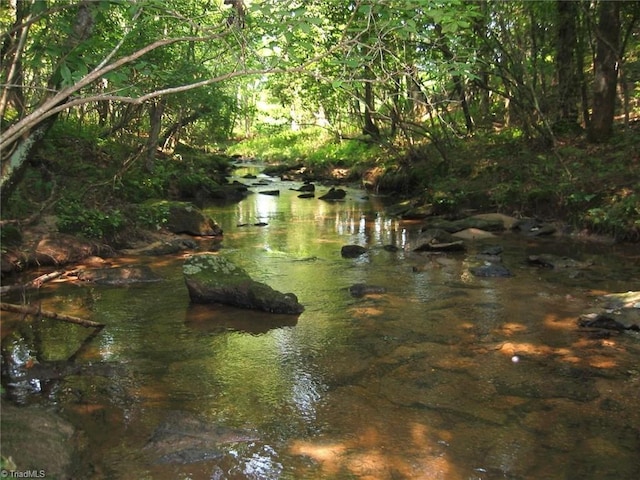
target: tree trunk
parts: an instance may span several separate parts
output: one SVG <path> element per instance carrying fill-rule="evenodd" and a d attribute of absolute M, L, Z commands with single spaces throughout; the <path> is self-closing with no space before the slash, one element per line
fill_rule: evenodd
<path fill-rule="evenodd" d="M 417 72 L 417 67 L 412 65 L 409 70 L 406 81 L 407 97 L 409 104 L 410 121 L 421 122 L 427 117 L 429 101 L 420 83 Z"/>
<path fill-rule="evenodd" d="M 557 3 L 558 24 L 556 36 L 557 47 L 556 52 L 556 66 L 558 103 L 555 118 L 555 124 L 572 129 L 578 126 L 578 105 L 580 92 L 576 64 L 576 51 L 577 45 L 576 22 L 578 11 L 578 5 L 574 1 L 560 0 Z"/>
<path fill-rule="evenodd" d="M 12 104 L 20 118 L 24 114 L 25 102 L 23 91 L 23 82 L 24 78 L 22 62 L 22 56 L 25 46 L 29 28 L 26 26 L 31 18 L 31 10 L 33 3 L 24 1 L 15 3 L 15 20 L 14 27 L 9 33 L 4 35 L 4 40 L 0 53 L 0 66 L 1 78 L 0 83 L 5 85 L 0 96 L 0 118 L 4 118 L 7 107 Z"/>
<path fill-rule="evenodd" d="M 482 14 L 475 20 L 473 30 L 475 35 L 479 40 L 478 53 L 480 58 L 479 67 L 478 78 L 475 82 L 477 91 L 480 101 L 480 123 L 484 126 L 491 126 L 493 120 L 491 112 L 491 100 L 490 95 L 491 91 L 490 84 L 490 70 L 488 65 L 492 64 L 492 57 L 493 51 L 489 45 L 487 20 L 489 17 L 487 2 L 480 2 L 478 6 Z"/>
<path fill-rule="evenodd" d="M 161 98 L 160 100 L 152 101 L 149 107 L 150 130 L 146 148 L 146 157 L 145 168 L 147 172 L 153 172 L 156 154 L 159 142 L 159 139 L 164 108 L 164 102 Z"/>
<path fill-rule="evenodd" d="M 371 136 L 374 139 L 380 139 L 380 133 L 379 129 L 375 123 L 372 114 L 375 110 L 372 82 L 365 80 L 364 85 L 365 92 L 364 95 L 364 106 L 363 127 L 362 134 Z M 365 67 L 365 79 L 373 78 L 372 71 L 367 67 Z"/>
<path fill-rule="evenodd" d="M 459 98 L 465 120 L 466 133 L 471 134 L 474 129 L 474 122 L 470 112 L 463 78 L 458 74 L 453 74 L 452 78 L 454 85 L 454 90 Z M 446 43 L 446 38 L 443 33 L 441 25 L 437 23 L 436 28 L 439 39 L 438 45 L 440 50 L 447 61 L 453 62 L 454 58 L 454 54 Z"/>
<path fill-rule="evenodd" d="M 401 94 L 401 81 L 396 74 L 392 83 L 391 98 L 391 106 L 389 114 L 390 118 L 390 137 L 394 139 L 398 131 L 398 127 L 402 117 L 401 112 L 401 107 L 399 99 Z"/>
<path fill-rule="evenodd" d="M 579 34 L 577 35 L 576 52 L 576 69 L 578 77 L 577 80 L 579 85 L 580 103 L 580 113 L 582 117 L 582 121 L 585 128 L 589 128 L 590 121 L 589 106 L 589 100 L 587 78 L 585 74 L 585 69 L 584 62 L 586 47 L 585 49 L 586 28 L 585 23 L 586 21 L 584 12 L 580 17 L 581 21 L 579 24 Z"/>
<path fill-rule="evenodd" d="M 35 151 L 43 138 L 53 125 L 57 116 L 57 114 L 46 119 L 29 132 L 27 136 L 20 139 L 13 150 L 6 159 L 2 160 L 0 179 L 0 199 L 3 207 L 5 207 L 15 188 L 22 176 L 27 166 L 29 158 Z"/>
<path fill-rule="evenodd" d="M 629 70 L 625 65 L 625 57 L 624 53 L 631 37 L 637 32 L 635 26 L 640 18 L 640 3 L 634 2 L 631 11 L 625 8 L 621 13 L 625 21 L 626 26 L 621 28 L 621 33 L 626 27 L 626 31 L 622 37 L 619 53 L 620 60 L 619 67 L 619 82 L 621 86 L 621 99 L 624 110 L 625 127 L 629 129 L 630 123 L 630 97 L 633 91 L 633 81 L 627 78 L 627 73 Z"/>
<path fill-rule="evenodd" d="M 618 2 L 601 0 L 599 7 L 599 22 L 596 32 L 597 36 L 596 43 L 596 55 L 594 63 L 594 93 L 592 114 L 588 132 L 588 140 L 594 143 L 607 142 L 613 133 L 613 122 L 615 111 L 616 91 L 618 70 L 620 31 L 620 20 L 619 16 L 620 6 Z"/>
<path fill-rule="evenodd" d="M 162 138 L 160 143 L 164 149 L 168 147 L 170 143 L 174 144 L 177 142 L 173 141 L 180 130 L 186 126 L 194 122 L 203 116 L 208 110 L 203 108 L 203 109 L 192 112 L 191 114 L 185 117 L 180 118 L 164 131 Z"/>

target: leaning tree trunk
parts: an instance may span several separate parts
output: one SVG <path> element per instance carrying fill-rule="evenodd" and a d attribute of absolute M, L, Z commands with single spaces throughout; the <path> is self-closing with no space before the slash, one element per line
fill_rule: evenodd
<path fill-rule="evenodd" d="M 202 108 L 185 117 L 179 119 L 166 129 L 162 135 L 159 143 L 163 149 L 167 149 L 168 145 L 177 143 L 176 139 L 178 132 L 186 126 L 194 122 L 203 116 L 204 114 L 209 112 L 209 108 L 203 107 Z"/>
<path fill-rule="evenodd" d="M 594 63 L 594 70 L 595 76 L 593 106 L 588 132 L 588 140 L 595 143 L 605 142 L 611 137 L 613 130 L 613 122 L 615 110 L 618 64 L 619 39 L 620 35 L 619 3 L 614 1 L 601 1 L 599 9 L 599 23 L 597 29 L 596 55 Z"/>

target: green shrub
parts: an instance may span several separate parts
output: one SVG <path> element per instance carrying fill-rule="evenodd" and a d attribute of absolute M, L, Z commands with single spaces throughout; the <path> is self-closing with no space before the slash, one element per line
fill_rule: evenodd
<path fill-rule="evenodd" d="M 634 240 L 636 241 L 640 239 L 640 194 L 632 192 L 630 189 L 623 188 L 609 197 L 607 202 L 603 203 L 596 207 L 588 209 L 584 214 L 582 218 L 585 224 L 597 232 L 611 234 L 619 240 Z"/>
<path fill-rule="evenodd" d="M 168 221 L 170 210 L 170 202 L 164 201 L 150 201 L 133 207 L 131 214 L 133 218 L 132 224 L 133 224 L 140 228 L 149 229 L 160 229 Z"/>
<path fill-rule="evenodd" d="M 104 210 L 88 207 L 77 200 L 71 199 L 66 199 L 58 204 L 56 211 L 58 216 L 57 225 L 59 231 L 75 235 L 79 234 L 88 238 L 102 239 L 107 238 L 111 238 L 123 228 L 125 224 L 125 218 L 119 209 Z"/>

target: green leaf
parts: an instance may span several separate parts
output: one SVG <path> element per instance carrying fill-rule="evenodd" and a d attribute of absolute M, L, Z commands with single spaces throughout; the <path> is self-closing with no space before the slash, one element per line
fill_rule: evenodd
<path fill-rule="evenodd" d="M 73 83 L 76 83 L 80 81 L 83 77 L 87 75 L 88 71 L 87 65 L 83 63 L 79 63 L 74 70 L 71 75 Z"/>
<path fill-rule="evenodd" d="M 361 65 L 361 61 L 357 59 L 351 58 L 346 60 L 346 65 L 352 68 L 356 68 L 360 66 Z"/>
<path fill-rule="evenodd" d="M 310 24 L 305 22 L 301 22 L 299 25 L 300 30 L 305 33 L 307 34 L 311 32 L 311 26 Z"/>
<path fill-rule="evenodd" d="M 360 10 L 363 14 L 368 16 L 371 12 L 372 10 L 372 6 L 367 4 L 360 6 Z"/>
<path fill-rule="evenodd" d="M 60 73 L 62 77 L 64 85 L 71 85 L 73 84 L 71 71 L 68 66 L 64 63 L 63 63 L 60 68 Z"/>

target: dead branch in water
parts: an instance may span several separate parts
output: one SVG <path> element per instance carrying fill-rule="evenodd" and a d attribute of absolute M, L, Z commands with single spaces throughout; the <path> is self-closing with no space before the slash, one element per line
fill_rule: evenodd
<path fill-rule="evenodd" d="M 60 314 L 53 312 L 42 310 L 38 307 L 27 305 L 18 305 L 1 302 L 0 305 L 0 310 L 37 316 L 42 316 L 49 318 L 79 325 L 88 328 L 101 328 L 105 327 L 105 324 L 99 323 L 68 315 Z"/>
<path fill-rule="evenodd" d="M 14 285 L 4 286 L 0 287 L 0 294 L 4 294 L 10 292 L 20 290 L 24 290 L 32 288 L 40 288 L 43 284 L 47 282 L 55 279 L 64 275 L 68 275 L 74 272 L 72 271 L 65 272 L 61 271 L 55 271 L 50 273 L 42 275 L 30 281 L 23 284 L 18 285 Z"/>

